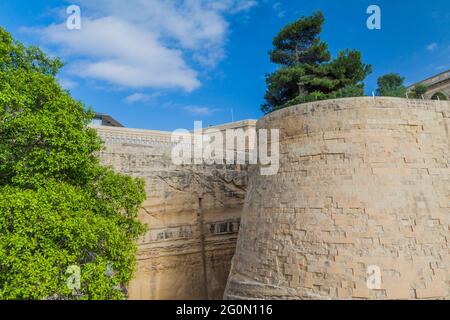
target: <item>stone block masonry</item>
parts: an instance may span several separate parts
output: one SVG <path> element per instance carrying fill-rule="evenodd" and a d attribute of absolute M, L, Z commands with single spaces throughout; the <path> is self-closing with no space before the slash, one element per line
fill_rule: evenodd
<path fill-rule="evenodd" d="M 100 155 L 102 162 L 117 171 L 131 176 L 143 178 L 146 183 L 147 198 L 139 215 L 139 219 L 149 227 L 148 233 L 138 242 L 138 270 L 128 289 L 129 299 L 218 299 L 222 297 L 229 272 L 231 259 L 234 254 L 241 213 L 247 187 L 247 165 L 173 165 L 171 157 L 171 152 L 174 145 L 171 141 L 171 133 L 167 132 L 111 127 L 96 126 L 98 134 L 105 142 L 105 149 Z M 256 121 L 248 120 L 216 127 L 217 130 L 237 128 L 249 129 L 255 127 Z"/>
<path fill-rule="evenodd" d="M 450 262 L 449 256 L 450 242 L 450 102 L 414 100 L 394 98 L 348 98 L 304 104 L 277 111 L 262 118 L 257 125 L 258 129 L 280 129 L 280 169 L 277 175 L 261 176 L 257 166 L 250 167 L 248 190 L 242 215 L 238 242 L 225 294 L 226 298 L 255 299 L 450 299 L 449 284 Z M 374 265 L 380 270 L 380 283 L 375 288 L 368 283 Z"/>

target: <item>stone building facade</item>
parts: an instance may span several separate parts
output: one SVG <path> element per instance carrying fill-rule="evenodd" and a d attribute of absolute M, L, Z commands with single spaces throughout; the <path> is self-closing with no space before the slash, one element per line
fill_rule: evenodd
<path fill-rule="evenodd" d="M 449 298 L 450 254 L 450 102 L 393 98 L 347 98 L 299 105 L 274 112 L 261 119 L 257 125 L 258 129 L 280 129 L 280 169 L 277 175 L 261 176 L 257 167 L 250 167 L 248 190 L 242 215 L 239 237 L 225 296 L 230 299 L 406 299 Z"/>
<path fill-rule="evenodd" d="M 408 86 L 408 91 L 411 91 L 415 86 L 419 85 L 425 85 L 428 89 L 423 98 L 430 99 L 437 99 L 438 94 L 445 96 L 450 101 L 450 70 L 446 71 L 441 73 L 424 80 L 409 87 Z"/>
<path fill-rule="evenodd" d="M 109 125 L 93 126 L 105 143 L 105 149 L 100 155 L 102 162 L 117 171 L 131 176 L 143 178 L 146 183 L 147 198 L 139 215 L 139 220 L 148 225 L 148 233 L 138 242 L 138 270 L 128 289 L 130 299 L 217 299 L 222 298 L 235 248 L 241 213 L 246 191 L 247 179 L 247 165 L 174 165 L 170 155 L 175 143 L 171 141 L 171 132 L 132 129 Z M 210 128 L 208 130 L 221 132 L 228 129 L 254 129 L 256 121 L 248 120 Z"/>

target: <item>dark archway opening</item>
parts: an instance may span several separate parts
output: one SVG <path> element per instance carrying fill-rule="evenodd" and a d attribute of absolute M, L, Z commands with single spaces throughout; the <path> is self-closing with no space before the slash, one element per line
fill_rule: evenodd
<path fill-rule="evenodd" d="M 442 92 L 438 92 L 434 94 L 433 94 L 431 98 L 433 100 L 448 100 L 448 97 L 444 94 Z"/>

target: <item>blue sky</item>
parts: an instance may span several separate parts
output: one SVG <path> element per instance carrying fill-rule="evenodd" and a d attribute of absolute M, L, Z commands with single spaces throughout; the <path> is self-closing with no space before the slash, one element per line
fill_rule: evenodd
<path fill-rule="evenodd" d="M 403 75 L 409 84 L 450 68 L 450 2 L 446 0 L 338 0 L 257 1 L 253 0 L 188 0 L 184 1 L 148 0 L 84 0 L 72 1 L 54 0 L 1 0 L 0 5 L 0 24 L 23 43 L 38 45 L 50 54 L 61 56 L 66 63 L 59 77 L 61 82 L 73 96 L 99 112 L 109 114 L 128 127 L 162 130 L 173 130 L 177 128 L 192 128 L 194 120 L 202 120 L 205 126 L 250 118 L 257 119 L 262 115 L 259 109 L 265 92 L 264 75 L 273 71 L 277 67 L 270 63 L 267 53 L 273 38 L 284 25 L 317 10 L 323 11 L 326 18 L 322 39 L 328 43 L 333 56 L 345 48 L 361 50 L 365 63 L 372 64 L 374 72 L 365 80 L 367 95 L 376 88 L 376 77 L 392 71 Z M 65 23 L 67 18 L 66 8 L 72 4 L 81 6 L 82 30 L 67 30 Z M 382 30 L 368 30 L 366 8 L 372 4 L 379 5 L 382 11 Z"/>

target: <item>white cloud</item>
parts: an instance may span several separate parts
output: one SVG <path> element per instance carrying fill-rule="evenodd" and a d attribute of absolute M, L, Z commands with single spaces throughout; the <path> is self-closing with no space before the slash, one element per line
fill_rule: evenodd
<path fill-rule="evenodd" d="M 216 66 L 226 55 L 224 47 L 228 31 L 227 15 L 248 11 L 256 5 L 256 1 L 250 0 L 136 0 L 132 1 L 114 0 L 78 0 L 82 10 L 82 30 L 67 30 L 64 22 L 36 30 L 45 44 L 54 44 L 61 55 L 70 62 L 68 66 L 69 72 L 78 76 L 101 80 L 120 86 L 136 88 L 181 88 L 188 92 L 196 89 L 201 85 L 198 73 L 200 68 Z"/>
<path fill-rule="evenodd" d="M 208 107 L 194 106 L 187 106 L 183 108 L 190 113 L 190 114 L 198 116 L 207 116 L 211 115 L 217 111 L 217 109 L 212 109 Z"/>
<path fill-rule="evenodd" d="M 438 46 L 437 43 L 434 42 L 429 44 L 426 46 L 426 49 L 429 51 L 435 51 L 433 50 L 437 49 Z"/>
<path fill-rule="evenodd" d="M 277 14 L 277 17 L 280 18 L 284 18 L 286 12 L 282 9 L 282 6 L 280 2 L 275 2 L 272 7 Z"/>
<path fill-rule="evenodd" d="M 84 18 L 82 30 L 72 31 L 66 29 L 65 24 L 53 25 L 39 31 L 43 38 L 48 42 L 59 46 L 64 56 L 76 57 L 74 62 L 68 65 L 69 72 L 78 76 L 104 80 L 119 85 L 130 87 L 172 88 L 180 87 L 187 91 L 191 91 L 197 88 L 200 84 L 195 71 L 188 67 L 182 57 L 181 51 L 164 47 L 154 35 L 146 32 L 127 22 L 114 17 L 92 19 Z"/>
<path fill-rule="evenodd" d="M 247 11 L 257 5 L 257 1 L 249 0 L 245 1 L 241 1 L 235 4 L 235 5 L 231 12 L 233 13 L 237 13 L 243 11 Z"/>
<path fill-rule="evenodd" d="M 135 93 L 128 96 L 124 99 L 126 103 L 131 104 L 137 103 L 140 102 L 147 102 L 149 101 L 158 95 L 159 94 L 147 94 L 139 93 Z"/>
<path fill-rule="evenodd" d="M 63 89 L 68 90 L 75 88 L 78 86 L 78 83 L 70 79 L 66 78 L 58 78 L 58 81 L 60 85 Z"/>

